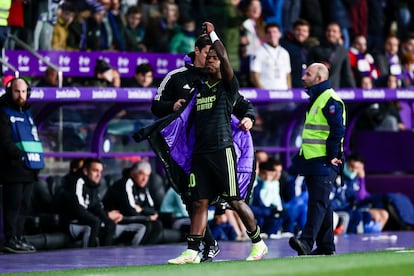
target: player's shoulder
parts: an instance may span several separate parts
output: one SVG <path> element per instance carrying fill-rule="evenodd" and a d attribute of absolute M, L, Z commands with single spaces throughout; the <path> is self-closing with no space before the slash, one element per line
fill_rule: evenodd
<path fill-rule="evenodd" d="M 187 72 L 188 72 L 189 69 L 187 67 L 183 66 L 184 67 L 180 67 L 173 70 L 168 73 L 167 73 L 166 77 L 170 77 L 170 78 L 172 77 L 181 75 Z"/>

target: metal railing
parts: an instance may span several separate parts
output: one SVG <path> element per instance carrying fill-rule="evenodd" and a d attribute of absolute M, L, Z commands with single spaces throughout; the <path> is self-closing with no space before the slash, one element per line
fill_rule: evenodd
<path fill-rule="evenodd" d="M 52 68 L 58 72 L 58 86 L 60 89 L 63 85 L 63 73 L 59 66 L 55 65 L 38 53 L 26 43 L 14 35 L 10 34 L 9 34 L 7 38 L 7 39 L 11 39 L 16 42 L 19 46 L 23 48 L 29 52 L 38 59 L 40 60 L 48 66 Z M 16 72 L 18 70 L 15 70 L 9 67 L 12 70 Z"/>
<path fill-rule="evenodd" d="M 14 72 L 14 75 L 17 79 L 19 76 L 19 72 L 17 68 L 16 68 L 12 65 L 2 58 L 0 56 L 0 62 L 3 66 L 7 66 L 6 67 Z"/>

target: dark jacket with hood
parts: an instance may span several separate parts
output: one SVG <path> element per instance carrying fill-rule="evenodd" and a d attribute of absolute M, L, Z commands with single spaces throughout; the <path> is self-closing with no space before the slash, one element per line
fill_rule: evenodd
<path fill-rule="evenodd" d="M 330 73 L 329 79 L 331 84 L 333 88 L 352 88 L 356 87 L 355 81 L 353 77 L 348 54 L 347 50 L 343 46 L 338 43 L 335 44 L 331 43 L 325 39 L 322 39 L 320 45 L 315 46 L 310 49 L 308 60 L 308 64 L 311 64 L 315 62 L 319 62 L 324 63 L 328 66 Z"/>
<path fill-rule="evenodd" d="M 24 163 L 25 153 L 17 147 L 12 137 L 12 128 L 9 115 L 7 115 L 3 108 L 9 108 L 20 112 L 28 118 L 31 117 L 28 104 L 21 108 L 12 100 L 11 93 L 7 92 L 0 97 L 0 182 L 4 183 L 17 182 L 32 182 L 37 181 L 39 170 L 29 169 Z"/>
<path fill-rule="evenodd" d="M 133 180 L 129 175 L 125 174 L 122 178 L 115 182 L 108 190 L 103 198 L 103 202 L 105 209 L 109 211 L 114 210 L 119 210 L 123 215 L 128 217 L 133 216 L 136 221 L 142 220 L 143 221 L 149 221 L 149 216 L 153 215 L 156 213 L 153 200 L 149 190 L 148 185 L 143 188 L 138 187 Z M 134 207 L 137 203 L 143 210 L 139 214 Z M 131 203 L 129 198 L 130 194 L 134 198 L 133 207 Z"/>
<path fill-rule="evenodd" d="M 99 192 L 99 184 L 94 183 L 83 173 L 82 168 L 75 173 L 69 176 L 65 183 L 62 191 L 59 195 L 59 202 L 57 202 L 58 208 L 64 219 L 67 222 L 71 220 L 81 220 L 90 216 L 91 215 L 98 217 L 102 221 L 106 223 L 112 223 L 103 207 L 102 201 Z"/>

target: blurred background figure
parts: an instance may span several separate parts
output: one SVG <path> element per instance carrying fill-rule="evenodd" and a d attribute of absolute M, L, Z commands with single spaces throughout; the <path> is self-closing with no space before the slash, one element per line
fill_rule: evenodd
<path fill-rule="evenodd" d="M 60 7 L 57 22 L 54 26 L 52 36 L 51 42 L 51 46 L 53 50 L 68 50 L 69 48 L 67 44 L 68 39 L 70 30 L 69 27 L 72 23 L 76 16 L 76 8 L 70 3 L 64 2 Z"/>
<path fill-rule="evenodd" d="M 181 53 L 186 54 L 192 51 L 197 38 L 196 33 L 196 25 L 195 21 L 191 18 L 186 18 L 181 21 L 181 28 L 178 32 L 173 35 L 169 44 L 169 53 Z"/>
<path fill-rule="evenodd" d="M 137 87 L 144 88 L 154 86 L 153 82 L 154 80 L 154 70 L 151 64 L 147 63 L 142 63 L 138 65 L 137 65 L 135 69 L 135 74 L 133 78 L 124 79 L 122 82 L 122 86 L 125 87 Z"/>
<path fill-rule="evenodd" d="M 147 52 L 147 47 L 144 43 L 145 27 L 142 22 L 142 11 L 140 6 L 132 6 L 128 8 L 128 9 L 125 15 L 126 23 L 124 30 L 125 50 L 135 52 Z"/>

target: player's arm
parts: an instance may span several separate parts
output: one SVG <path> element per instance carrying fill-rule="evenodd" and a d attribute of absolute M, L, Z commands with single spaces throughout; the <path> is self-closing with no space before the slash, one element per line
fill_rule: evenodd
<path fill-rule="evenodd" d="M 216 52 L 219 59 L 220 59 L 222 68 L 222 75 L 223 79 L 228 80 L 232 80 L 234 76 L 234 72 L 231 65 L 228 57 L 227 52 L 223 44 L 219 39 L 217 35 L 214 30 L 214 26 L 212 23 L 208 22 L 204 22 L 203 25 L 207 34 L 209 35 L 213 46 Z"/>

